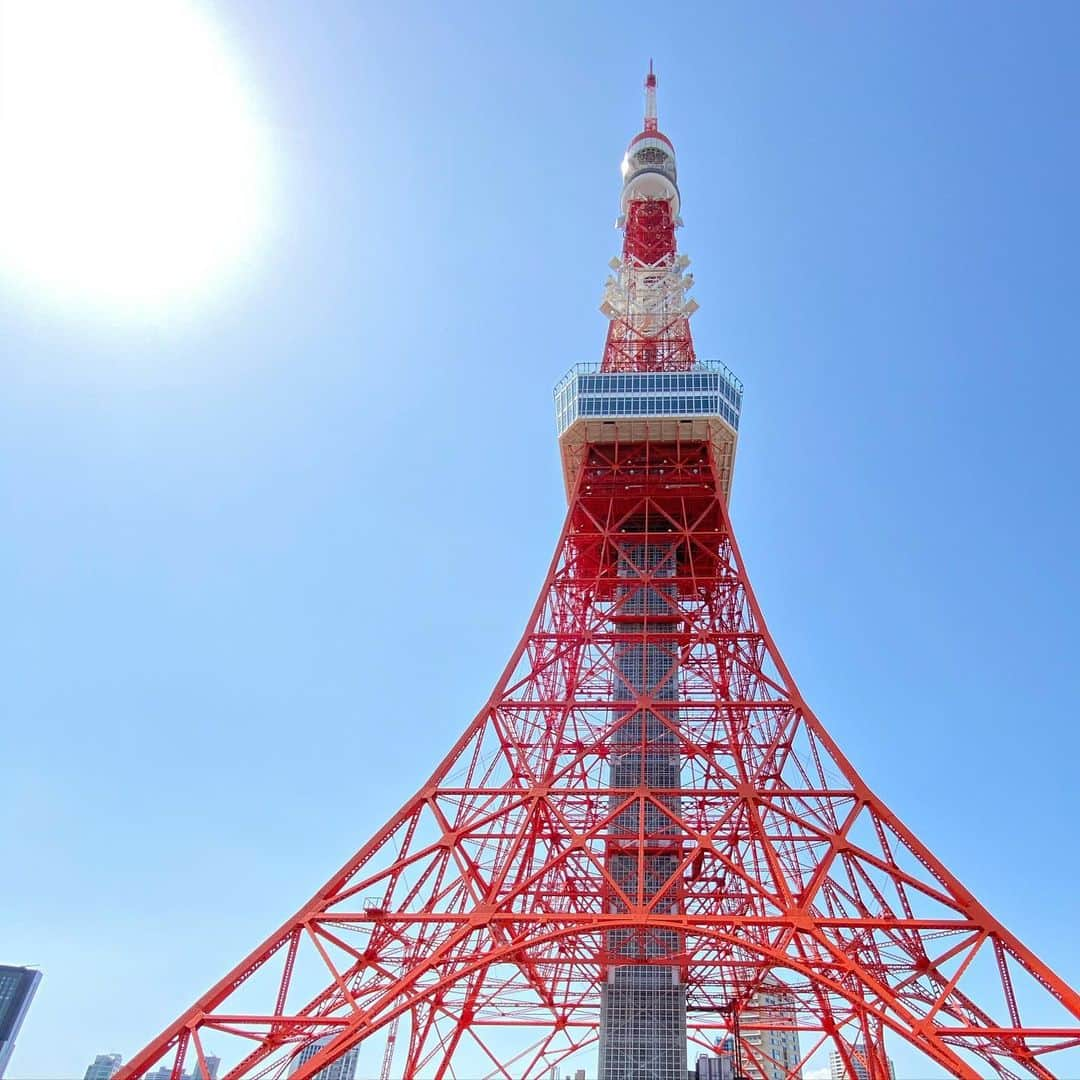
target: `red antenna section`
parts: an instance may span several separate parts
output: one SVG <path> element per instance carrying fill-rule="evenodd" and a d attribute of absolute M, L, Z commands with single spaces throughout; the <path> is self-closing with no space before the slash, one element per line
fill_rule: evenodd
<path fill-rule="evenodd" d="M 623 248 L 603 300 L 610 325 L 602 363 L 574 368 L 556 390 L 557 420 L 569 505 L 540 594 L 506 669 L 432 775 L 318 891 L 119 1070 L 118 1079 L 212 1080 L 216 1056 L 226 1080 L 309 1080 L 360 1046 L 386 1078 L 397 1053 L 402 1078 L 540 1080 L 581 1066 L 588 1051 L 599 1080 L 684 1080 L 693 1057 L 713 1054 L 709 1076 L 794 1080 L 831 1057 L 834 1075 L 890 1080 L 890 1049 L 904 1042 L 926 1070 L 969 1079 L 1080 1076 L 1080 995 L 993 916 L 871 790 L 805 701 L 768 630 L 737 544 L 727 507 L 742 400 L 741 384 L 723 365 L 696 360 L 689 332 L 686 263 L 674 247 L 679 205 L 674 148 L 655 126 L 655 76 L 649 72 L 645 129 L 631 141 L 623 167 Z M 327 790 L 320 813 L 349 813 L 351 791 L 371 762 L 341 762 L 330 730 L 304 720 L 304 739 L 325 739 Z M 881 731 L 880 754 L 912 754 L 901 732 Z M 406 745 L 413 704 L 406 688 L 394 717 Z M 501 540 L 509 545 L 530 522 L 509 522 Z"/>

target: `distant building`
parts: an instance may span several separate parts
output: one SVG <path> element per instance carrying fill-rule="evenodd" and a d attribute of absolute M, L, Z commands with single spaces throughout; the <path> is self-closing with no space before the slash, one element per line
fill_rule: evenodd
<path fill-rule="evenodd" d="M 835 1049 L 830 1055 L 830 1074 L 831 1080 L 869 1080 L 870 1074 L 865 1062 L 865 1044 L 859 1043 L 852 1046 L 852 1067 L 849 1071 L 841 1054 Z M 888 1067 L 891 1080 L 895 1080 L 895 1068 L 892 1059 L 888 1058 Z"/>
<path fill-rule="evenodd" d="M 0 1078 L 2 1078 L 14 1049 L 15 1041 L 41 979 L 41 972 L 30 968 L 0 965 Z"/>
<path fill-rule="evenodd" d="M 698 1056 L 694 1075 L 695 1080 L 734 1080 L 734 1071 L 733 1056 L 730 1052 L 730 1047 L 722 1048 L 718 1042 L 716 1054 L 708 1054 L 702 1053 Z"/>
<path fill-rule="evenodd" d="M 111 1080 L 122 1063 L 122 1056 L 118 1054 L 107 1054 L 105 1055 L 98 1055 L 87 1069 L 84 1075 L 84 1080 Z"/>
<path fill-rule="evenodd" d="M 733 1038 L 729 1036 L 722 1041 L 717 1039 L 715 1054 L 700 1053 L 698 1057 L 695 1071 L 690 1075 L 696 1080 L 734 1080 L 735 1075 L 734 1068 Z"/>
<path fill-rule="evenodd" d="M 212 1055 L 205 1056 L 206 1072 L 210 1080 L 216 1080 L 220 1064 L 220 1059 Z M 172 1072 L 171 1067 L 164 1066 L 156 1070 L 145 1074 L 144 1080 L 170 1080 Z M 182 1080 L 204 1080 L 204 1074 L 197 1062 L 190 1073 L 186 1072 L 182 1073 Z"/>
<path fill-rule="evenodd" d="M 789 990 L 776 978 L 765 983 L 765 988 L 754 995 L 739 1013 L 741 1076 L 747 1080 L 798 1080 L 801 1076 L 796 1000 Z M 693 1080 L 738 1080 L 734 1039 L 730 1034 L 722 1041 L 718 1040 L 713 1054 L 699 1054 Z"/>
<path fill-rule="evenodd" d="M 741 1037 L 746 1045 L 741 1056 L 743 1075 L 753 1080 L 798 1080 L 801 1076 L 799 1065 L 801 1058 L 796 1020 L 796 999 L 778 979 L 767 982 L 765 988 L 754 996 L 740 1015 Z"/>
<path fill-rule="evenodd" d="M 575 1073 L 574 1080 L 586 1080 L 586 1073 L 584 1069 L 578 1069 Z"/>
<path fill-rule="evenodd" d="M 359 1049 L 353 1049 L 348 1051 L 337 1060 L 314 1074 L 313 1080 L 354 1080 L 358 1065 Z M 336 1036 L 328 1035 L 302 1048 L 293 1059 L 290 1068 L 290 1075 L 303 1064 L 312 1058 L 321 1049 L 328 1044 Z"/>

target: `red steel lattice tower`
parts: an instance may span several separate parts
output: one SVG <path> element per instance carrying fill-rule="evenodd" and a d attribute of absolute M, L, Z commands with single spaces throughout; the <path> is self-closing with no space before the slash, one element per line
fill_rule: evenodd
<path fill-rule="evenodd" d="M 1080 1049 L 1080 996 L 996 920 L 867 787 L 800 695 L 763 621 L 727 511 L 742 389 L 725 367 L 696 359 L 689 328 L 687 259 L 676 250 L 679 205 L 674 148 L 657 126 L 654 74 L 649 70 L 644 128 L 630 143 L 623 166 L 623 254 L 614 260 L 601 309 L 610 321 L 602 364 L 573 369 L 556 389 L 556 411 L 569 509 L 544 583 L 521 640 L 486 703 L 424 786 L 300 909 L 123 1068 L 118 1080 L 134 1080 L 156 1067 L 208 1077 L 208 1055 L 221 1056 L 227 1080 L 286 1076 L 305 1080 L 352 1048 L 393 1031 L 403 1077 L 537 1079 L 598 1041 L 601 1080 L 683 1080 L 688 1050 L 734 1034 L 744 1075 L 756 1077 L 798 1076 L 805 1061 L 828 1048 L 851 1075 L 887 1080 L 885 1038 L 906 1040 L 950 1076 L 1051 1077 Z M 801 1060 L 777 1060 L 764 1033 L 798 1032 Z M 299 1063 L 299 1051 L 319 1040 L 323 1049 Z"/>

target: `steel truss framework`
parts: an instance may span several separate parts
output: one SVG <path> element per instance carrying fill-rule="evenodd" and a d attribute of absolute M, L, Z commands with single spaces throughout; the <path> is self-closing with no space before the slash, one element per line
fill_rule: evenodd
<path fill-rule="evenodd" d="M 124 1080 L 171 1060 L 173 1078 L 218 1052 L 234 1078 L 282 1077 L 300 1046 L 331 1033 L 332 1043 L 292 1074 L 305 1080 L 346 1050 L 401 1022 L 399 1076 L 537 1078 L 597 1038 L 600 994 L 614 940 L 652 942 L 637 961 L 681 969 L 691 1039 L 708 1048 L 746 1006 L 741 1029 L 788 1025 L 801 1031 L 805 1062 L 827 1043 L 874 1080 L 888 1077 L 883 1036 L 902 1037 L 954 1076 L 1053 1077 L 1057 1053 L 1080 1046 L 1080 997 L 992 917 L 871 792 L 804 702 L 764 625 L 704 445 L 643 443 L 590 448 L 549 571 L 524 635 L 487 703 L 422 789 L 299 911 L 122 1070 Z M 612 734 L 640 715 L 640 761 L 650 761 L 650 738 L 679 746 L 681 785 L 664 791 L 644 777 L 620 789 L 610 786 Z M 626 649 L 650 644 L 669 655 L 673 693 L 619 684 Z M 624 618 L 628 576 L 663 599 L 666 610 Z M 774 1021 L 749 1004 L 757 991 L 780 983 L 790 1003 Z M 653 882 L 658 851 L 672 856 L 670 878 Z M 667 561 L 642 563 L 641 551 L 667 551 Z M 617 845 L 624 872 L 610 873 L 612 845 Z M 743 1039 L 743 1062 L 762 1052 Z M 625 873 L 625 857 L 637 859 L 637 875 Z"/>
<path fill-rule="evenodd" d="M 674 371 L 691 369 L 696 361 L 689 320 L 697 303 L 686 304 L 685 292 L 691 287 L 692 279 L 684 276 L 677 261 L 674 217 L 667 201 L 634 201 L 627 208 L 622 258 L 611 261 L 617 275 L 607 281 L 602 309 L 610 318 L 602 367 L 607 371 Z"/>

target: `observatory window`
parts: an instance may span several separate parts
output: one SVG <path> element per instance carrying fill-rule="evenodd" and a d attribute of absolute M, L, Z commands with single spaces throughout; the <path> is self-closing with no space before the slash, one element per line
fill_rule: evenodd
<path fill-rule="evenodd" d="M 663 166 L 667 164 L 668 160 L 668 155 L 663 151 L 657 148 L 651 147 L 647 147 L 635 153 L 635 159 L 641 166 Z"/>

